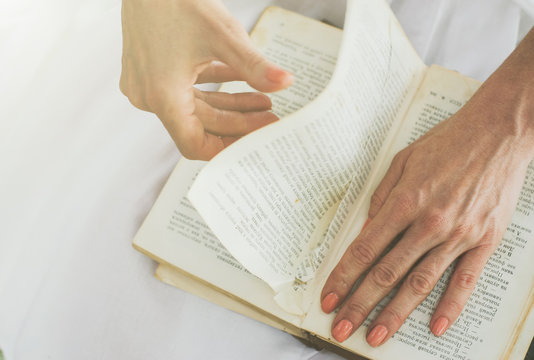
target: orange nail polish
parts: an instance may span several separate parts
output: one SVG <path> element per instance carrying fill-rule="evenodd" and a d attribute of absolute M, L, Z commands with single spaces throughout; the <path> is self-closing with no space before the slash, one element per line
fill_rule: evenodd
<path fill-rule="evenodd" d="M 433 331 L 434 335 L 439 336 L 443 335 L 447 328 L 449 324 L 449 322 L 447 318 L 443 316 L 441 316 L 434 324 L 432 328 L 432 333 Z"/>
<path fill-rule="evenodd" d="M 322 300 L 321 305 L 322 311 L 328 314 L 330 313 L 336 308 L 339 301 L 339 297 L 335 293 L 331 292 Z"/>
<path fill-rule="evenodd" d="M 332 331 L 333 336 L 338 342 L 342 342 L 346 340 L 349 336 L 350 335 L 353 328 L 353 324 L 348 320 L 344 319 L 339 322 L 336 325 Z"/>
<path fill-rule="evenodd" d="M 373 328 L 369 334 L 368 334 L 366 339 L 370 346 L 376 347 L 380 345 L 385 338 L 388 333 L 388 331 L 386 327 L 382 325 L 377 325 L 377 326 Z"/>

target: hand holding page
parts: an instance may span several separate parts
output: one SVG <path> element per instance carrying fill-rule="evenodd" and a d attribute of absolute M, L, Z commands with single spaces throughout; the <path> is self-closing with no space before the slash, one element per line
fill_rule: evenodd
<path fill-rule="evenodd" d="M 186 194 L 198 173 L 205 163 L 200 161 L 189 161 L 182 159 L 177 166 L 154 207 L 134 240 L 134 246 L 163 262 L 180 265 L 181 269 L 212 284 L 216 284 L 219 289 L 268 312 L 294 324 L 296 317 L 282 316 L 283 311 L 274 302 L 271 291 L 267 285 L 244 270 L 243 266 L 230 255 L 205 224 L 186 198 Z M 339 29 L 279 8 L 267 8 L 250 36 L 262 53 L 267 54 L 281 66 L 289 68 L 295 75 L 295 84 L 291 88 L 269 95 L 272 100 L 274 113 L 279 116 L 290 113 L 307 103 L 323 90 L 330 78 L 334 69 L 342 33 Z M 231 93 L 236 92 L 251 91 L 250 87 L 242 82 L 231 82 L 223 85 L 221 90 Z M 322 34 L 324 40 L 318 41 L 316 33 Z M 162 270 L 159 275 L 170 273 Z M 282 325 L 287 330 L 288 324 Z"/>
<path fill-rule="evenodd" d="M 280 90 L 292 84 L 292 76 L 269 61 L 256 50 L 243 28 L 226 9 L 220 0 L 207 0 L 200 2 L 193 0 L 161 0 L 158 5 L 136 0 L 123 0 L 122 6 L 123 51 L 120 87 L 132 104 L 142 110 L 153 112 L 159 117 L 183 155 L 192 159 L 209 159 L 231 143 L 249 132 L 277 120 L 269 110 L 271 105 L 268 98 L 258 93 L 229 94 L 198 91 L 193 85 L 197 83 L 245 80 L 256 89 L 267 92 Z"/>
<path fill-rule="evenodd" d="M 346 21 L 344 42 L 334 76 L 326 89 L 313 103 L 279 122 L 242 140 L 239 147 L 232 147 L 211 161 L 203 170 L 193 185 L 189 198 L 228 250 L 251 272 L 268 283 L 276 292 L 281 306 L 297 315 L 304 315 L 309 297 L 306 284 L 313 276 L 335 236 L 335 228 L 330 225 L 340 203 L 349 188 L 348 200 L 355 200 L 363 186 L 384 140 L 403 107 L 423 75 L 424 66 L 411 47 L 391 13 L 382 11 L 381 5 L 369 5 L 368 12 L 355 11 Z"/>

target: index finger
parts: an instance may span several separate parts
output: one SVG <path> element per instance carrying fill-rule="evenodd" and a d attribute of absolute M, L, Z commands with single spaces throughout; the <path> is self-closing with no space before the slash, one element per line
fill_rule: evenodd
<path fill-rule="evenodd" d="M 396 236 L 407 228 L 413 218 L 412 211 L 407 208 L 403 212 L 397 207 L 392 204 L 399 204 L 398 196 L 392 195 L 395 201 L 388 201 L 377 215 L 369 223 L 349 246 L 327 280 L 323 288 L 321 296 L 321 307 L 324 312 L 329 313 L 333 311 L 348 295 L 357 279 L 369 268 L 370 268 L 391 242 Z M 401 203 L 406 200 L 400 200 Z"/>

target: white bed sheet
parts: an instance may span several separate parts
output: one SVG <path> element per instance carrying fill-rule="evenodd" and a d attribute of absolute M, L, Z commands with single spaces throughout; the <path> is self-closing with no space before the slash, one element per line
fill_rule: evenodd
<path fill-rule="evenodd" d="M 326 351 L 318 352 L 289 335 L 229 311 L 159 282 L 153 276 L 156 263 L 131 248 L 132 238 L 180 155 L 156 117 L 132 107 L 118 89 L 121 49 L 120 0 L 103 0 L 1 0 L 0 8 L 0 346 L 7 360 L 46 359 L 332 359 L 338 357 Z M 515 3 L 504 0 L 452 1 L 397 0 L 392 5 L 407 33 L 426 63 L 437 63 L 482 80 L 486 78 L 511 51 L 525 27 L 525 21 Z M 227 6 L 248 29 L 263 8 L 272 3 L 342 24 L 344 1 L 308 1 L 290 0 L 268 1 L 227 0 Z"/>

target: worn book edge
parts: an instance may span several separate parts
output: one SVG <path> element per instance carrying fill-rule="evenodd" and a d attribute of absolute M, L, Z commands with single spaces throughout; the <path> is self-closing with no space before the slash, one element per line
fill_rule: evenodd
<path fill-rule="evenodd" d="M 201 279 L 196 277 L 169 263 L 160 262 L 154 274 L 156 278 L 164 283 L 180 289 L 234 312 L 288 333 L 301 339 L 304 343 L 317 349 L 327 349 L 343 357 L 358 360 L 368 360 L 358 355 L 353 352 L 342 349 L 336 344 L 330 342 L 320 337 L 273 316 L 259 308 Z"/>

